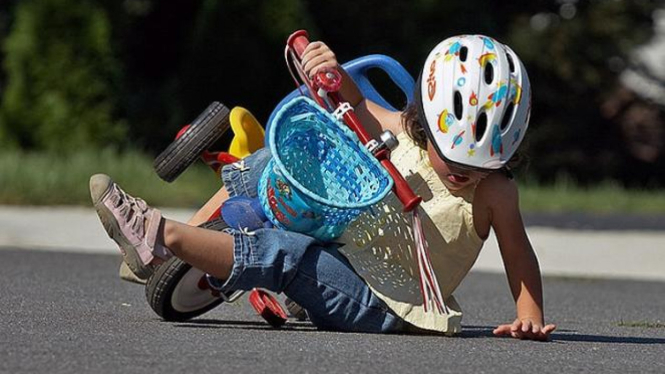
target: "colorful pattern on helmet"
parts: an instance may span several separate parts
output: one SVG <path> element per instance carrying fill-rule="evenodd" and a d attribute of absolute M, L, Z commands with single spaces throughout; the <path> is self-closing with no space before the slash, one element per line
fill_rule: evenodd
<path fill-rule="evenodd" d="M 492 63 L 497 60 L 497 55 L 494 53 L 485 53 L 478 58 L 479 65 L 484 68 L 488 63 Z"/>
<path fill-rule="evenodd" d="M 460 133 L 455 136 L 453 140 L 453 144 L 451 145 L 451 149 L 454 149 L 455 146 L 462 144 L 463 140 L 463 136 L 465 132 L 463 129 Z"/>
<path fill-rule="evenodd" d="M 503 143 L 501 138 L 501 134 L 498 125 L 494 125 L 492 129 L 491 142 L 490 151 L 490 155 L 494 157 L 494 154 L 499 154 L 503 153 Z"/>
<path fill-rule="evenodd" d="M 478 104 L 478 100 L 477 96 L 473 90 L 469 99 L 469 105 L 474 106 L 475 106 Z"/>
<path fill-rule="evenodd" d="M 495 104 L 497 107 L 501 105 L 502 101 L 506 98 L 508 90 L 508 88 L 504 82 L 499 82 L 498 87 L 495 92 L 494 92 L 488 96 L 488 100 Z"/>
<path fill-rule="evenodd" d="M 487 36 L 475 35 L 463 35 L 444 40 L 433 49 L 425 62 L 420 82 L 421 114 L 430 140 L 441 157 L 465 165 L 487 169 L 497 169 L 504 166 L 519 146 L 527 129 L 530 112 L 531 91 L 526 69 L 516 54 L 507 46 Z M 477 126 L 479 119 L 487 121 L 483 126 Z M 456 92 L 458 97 L 462 102 L 455 103 Z"/>
<path fill-rule="evenodd" d="M 455 123 L 455 119 L 454 115 L 450 113 L 449 114 L 447 110 L 444 110 L 439 116 L 438 122 L 439 130 L 443 133 L 447 133 L 449 128 Z"/>
<path fill-rule="evenodd" d="M 449 61 L 455 56 L 459 56 L 459 53 L 462 46 L 459 42 L 454 42 L 456 43 L 452 44 L 445 54 L 445 61 Z"/>

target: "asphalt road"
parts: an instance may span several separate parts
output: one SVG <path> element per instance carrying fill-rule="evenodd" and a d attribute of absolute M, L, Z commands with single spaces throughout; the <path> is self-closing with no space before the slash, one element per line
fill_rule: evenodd
<path fill-rule="evenodd" d="M 464 281 L 457 294 L 465 310 L 464 333 L 457 337 L 339 333 L 317 331 L 306 323 L 294 323 L 278 330 L 272 329 L 256 316 L 245 300 L 218 308 L 198 319 L 183 323 L 161 322 L 144 301 L 143 287 L 119 281 L 116 274 L 120 256 L 45 252 L 4 249 L 0 254 L 0 373 L 352 373 L 491 373 L 557 373 L 580 372 L 620 373 L 665 373 L 665 282 L 544 278 L 547 318 L 559 325 L 550 343 L 543 343 L 491 337 L 491 331 L 497 324 L 511 321 L 514 311 L 504 276 L 474 272 Z"/>

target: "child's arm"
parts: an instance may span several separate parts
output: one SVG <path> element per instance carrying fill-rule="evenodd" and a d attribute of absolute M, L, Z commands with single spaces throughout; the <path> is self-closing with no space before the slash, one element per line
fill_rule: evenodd
<path fill-rule="evenodd" d="M 374 138 L 378 138 L 381 133 L 386 130 L 390 130 L 396 135 L 402 131 L 401 120 L 401 112 L 392 112 L 365 98 L 362 94 L 353 80 L 338 63 L 335 55 L 326 44 L 319 41 L 309 43 L 303 54 L 302 61 L 303 67 L 306 74 L 311 77 L 317 73 L 331 69 L 337 69 L 341 74 L 343 78 L 341 87 L 339 93 L 342 98 L 353 106 L 356 114 L 369 134 Z"/>
<path fill-rule="evenodd" d="M 551 332 L 557 327 L 553 324 L 545 325 L 543 309 L 542 286 L 538 261 L 526 233 L 519 209 L 517 185 L 500 173 L 493 173 L 479 184 L 476 196 L 481 200 L 476 202 L 485 207 L 489 217 L 489 221 L 495 232 L 499 245 L 510 287 L 516 303 L 517 317 L 513 323 L 500 325 L 494 331 L 494 335 L 509 335 L 516 338 L 524 339 L 547 340 Z"/>

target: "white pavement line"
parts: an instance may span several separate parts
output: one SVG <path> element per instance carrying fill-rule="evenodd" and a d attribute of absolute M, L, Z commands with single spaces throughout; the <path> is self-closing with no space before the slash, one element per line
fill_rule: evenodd
<path fill-rule="evenodd" d="M 94 209 L 81 207 L 22 207 L 0 206 L 0 247 L 11 248 L 48 250 L 66 252 L 101 253 L 119 253 L 117 245 L 108 237 L 101 224 Z M 179 209 L 166 209 L 161 211 L 164 217 L 186 222 L 193 214 L 195 210 Z"/>
<path fill-rule="evenodd" d="M 528 227 L 527 231 L 540 263 L 541 271 L 544 275 L 559 276 L 573 276 L 599 278 L 612 278 L 665 281 L 665 232 L 637 231 L 589 231 L 567 230 L 538 227 Z M 504 272 L 503 265 L 495 237 L 492 233 L 486 243 L 475 265 L 474 270 L 497 272 Z"/>

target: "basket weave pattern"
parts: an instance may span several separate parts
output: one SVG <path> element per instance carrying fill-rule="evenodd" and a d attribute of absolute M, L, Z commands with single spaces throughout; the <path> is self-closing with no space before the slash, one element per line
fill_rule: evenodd
<path fill-rule="evenodd" d="M 323 240 L 330 240 L 340 235 L 349 223 L 363 211 L 383 199 L 392 187 L 392 180 L 380 164 L 361 144 L 353 132 L 309 99 L 300 97 L 285 105 L 277 114 L 269 130 L 269 141 L 273 158 L 263 172 L 259 185 L 259 198 L 268 217 L 277 227 L 307 234 Z"/>

